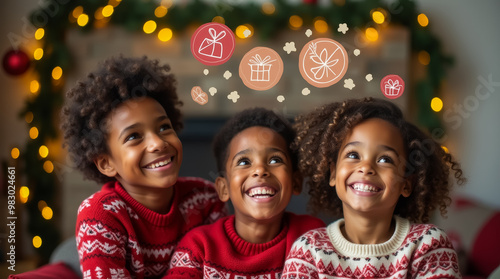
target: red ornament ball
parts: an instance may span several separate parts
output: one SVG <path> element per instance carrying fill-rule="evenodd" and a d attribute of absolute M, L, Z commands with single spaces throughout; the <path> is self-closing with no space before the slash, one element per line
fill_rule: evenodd
<path fill-rule="evenodd" d="M 3 68 L 8 74 L 16 76 L 25 73 L 28 69 L 30 65 L 30 60 L 27 54 L 23 51 L 19 49 L 17 50 L 11 49 L 4 55 L 3 60 Z"/>

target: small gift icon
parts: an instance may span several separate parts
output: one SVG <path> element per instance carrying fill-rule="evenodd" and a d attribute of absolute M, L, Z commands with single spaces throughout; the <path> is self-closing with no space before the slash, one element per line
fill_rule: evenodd
<path fill-rule="evenodd" d="M 271 62 L 277 61 L 275 60 L 270 60 L 272 56 L 267 56 L 263 59 L 261 58 L 259 54 L 257 54 L 250 59 L 249 60 L 249 64 L 251 68 L 251 75 L 250 80 L 253 81 L 269 81 L 270 79 L 270 70 L 272 66 Z"/>
<path fill-rule="evenodd" d="M 401 83 L 400 85 L 398 80 L 395 80 L 389 79 L 385 82 L 384 87 L 384 95 L 389 96 L 398 96 L 400 93 L 402 87 Z"/>
<path fill-rule="evenodd" d="M 216 58 L 221 58 L 223 53 L 223 47 L 222 43 L 218 42 L 220 40 L 225 37 L 226 33 L 227 32 L 223 31 L 218 34 L 214 28 L 209 28 L 209 33 L 212 38 L 205 38 L 201 44 L 199 48 L 198 53 L 205 56 Z"/>

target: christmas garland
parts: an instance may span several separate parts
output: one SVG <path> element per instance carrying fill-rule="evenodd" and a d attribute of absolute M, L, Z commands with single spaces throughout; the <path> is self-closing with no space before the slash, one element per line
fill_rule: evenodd
<path fill-rule="evenodd" d="M 59 216 L 60 210 L 55 200 L 57 180 L 55 174 L 46 166 L 50 156 L 43 158 L 39 155 L 40 146 L 54 140 L 58 137 L 57 125 L 58 113 L 63 101 L 63 79 L 54 79 L 53 68 L 60 67 L 65 75 L 72 68 L 77 66 L 71 58 L 71 53 L 65 42 L 65 36 L 68 28 L 80 28 L 86 32 L 111 24 L 121 26 L 132 32 L 142 30 L 144 23 L 149 20 L 155 20 L 158 26 L 169 27 L 174 33 L 181 32 L 189 26 L 196 26 L 213 21 L 215 17 L 223 18 L 225 24 L 233 30 L 241 24 L 250 24 L 263 41 L 268 39 L 281 30 L 288 27 L 289 20 L 292 15 L 300 16 L 306 26 L 311 24 L 316 17 L 323 17 L 331 28 L 345 22 L 349 27 L 362 29 L 374 25 L 371 15 L 371 10 L 380 9 L 386 12 L 391 24 L 405 25 L 410 31 L 412 53 L 426 52 L 430 58 L 426 70 L 426 77 L 415 83 L 414 90 L 417 102 L 419 123 L 430 130 L 441 127 L 439 117 L 430 107 L 431 99 L 438 95 L 440 86 L 445 76 L 447 67 L 451 65 L 452 60 L 442 52 L 439 40 L 425 27 L 417 22 L 418 13 L 414 1 L 402 0 L 387 6 L 386 1 L 376 0 L 351 2 L 334 0 L 329 6 L 325 7 L 309 2 L 298 4 L 290 4 L 282 0 L 274 1 L 271 6 L 274 10 L 270 13 L 263 12 L 263 6 L 253 3 L 231 5 L 222 2 L 208 3 L 197 1 L 170 6 L 164 3 L 163 11 L 168 11 L 165 16 L 157 17 L 154 12 L 161 4 L 150 1 L 139 0 L 111 1 L 92 0 L 82 1 L 53 0 L 31 14 L 30 20 L 35 27 L 43 29 L 43 58 L 34 61 L 34 70 L 38 76 L 39 92 L 35 97 L 29 97 L 21 113 L 22 117 L 31 112 L 34 117 L 29 126 L 38 128 L 38 137 L 28 141 L 21 153 L 21 157 L 31 194 L 26 206 L 29 216 L 29 234 L 41 236 L 43 243 L 37 251 L 41 259 L 47 259 L 60 241 L 60 236 L 55 219 L 46 220 L 41 216 L 38 201 L 43 200 L 53 208 L 55 216 Z M 112 16 L 100 19 L 95 16 L 109 4 L 112 8 Z M 80 27 L 78 21 L 81 14 L 86 14 L 88 22 Z"/>

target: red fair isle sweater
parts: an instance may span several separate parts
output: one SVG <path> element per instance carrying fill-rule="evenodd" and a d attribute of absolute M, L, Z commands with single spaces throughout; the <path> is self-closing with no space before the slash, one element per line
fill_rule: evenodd
<path fill-rule="evenodd" d="M 167 214 L 159 214 L 145 207 L 130 196 L 118 182 L 110 182 L 105 184 L 100 191 L 83 201 L 78 210 L 76 233 L 77 245 L 82 273 L 84 279 L 97 278 L 154 278 L 161 277 L 167 269 L 171 255 L 180 238 L 193 228 L 203 224 L 212 223 L 226 215 L 226 207 L 218 198 L 212 183 L 199 178 L 179 178 L 174 186 L 174 194 L 171 207 Z"/>
<path fill-rule="evenodd" d="M 395 216 L 396 228 L 392 237 L 385 243 L 372 245 L 354 244 L 345 239 L 340 229 L 344 222 L 343 218 L 331 224 L 326 228 L 321 228 L 307 232 L 295 242 L 287 258 L 283 272 L 282 279 L 341 278 L 429 278 L 433 279 L 444 278 L 461 278 L 459 271 L 457 255 L 450 241 L 444 232 L 433 225 L 427 224 L 411 224 L 408 220 Z"/>
<path fill-rule="evenodd" d="M 226 217 L 211 225 L 200 227 L 188 233 L 180 242 L 171 260 L 170 268 L 164 278 L 216 278 L 233 279 L 258 278 L 279 279 L 282 271 L 285 258 L 293 243 L 298 237 L 309 230 L 325 226 L 324 222 L 317 218 L 306 215 L 296 215 L 292 213 L 285 213 L 283 230 L 270 242 L 259 244 L 250 243 L 240 238 L 236 232 L 234 224 L 234 215 Z"/>

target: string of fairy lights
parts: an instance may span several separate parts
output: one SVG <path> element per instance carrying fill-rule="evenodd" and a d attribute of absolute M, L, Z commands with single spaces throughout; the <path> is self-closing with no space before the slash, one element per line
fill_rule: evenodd
<path fill-rule="evenodd" d="M 126 30 L 157 36 L 158 40 L 167 44 L 188 28 L 195 27 L 210 21 L 225 24 L 234 31 L 237 38 L 247 40 L 257 34 L 264 40 L 283 29 L 300 30 L 306 27 L 326 36 L 328 32 L 334 32 L 339 23 L 348 23 L 350 27 L 357 27 L 361 30 L 366 41 L 375 43 L 380 40 L 380 33 L 390 24 L 399 24 L 409 27 L 411 34 L 411 48 L 421 66 L 426 68 L 426 76 L 415 83 L 414 89 L 417 101 L 419 123 L 430 130 L 441 127 L 439 113 L 444 107 L 443 101 L 438 97 L 441 85 L 445 77 L 446 67 L 452 64 L 451 58 L 443 54 L 438 39 L 432 35 L 428 27 L 430 23 L 426 15 L 418 12 L 412 0 L 399 0 L 400 12 L 392 13 L 383 0 L 362 2 L 358 1 L 332 0 L 330 7 L 320 7 L 313 2 L 290 4 L 282 0 L 260 4 L 252 3 L 230 6 L 226 4 L 208 4 L 196 0 L 186 4 L 176 4 L 170 0 L 164 0 L 160 2 L 137 0 L 110 0 L 106 1 L 69 1 L 64 5 L 60 5 L 57 13 L 43 22 L 39 19 L 44 8 L 33 12 L 31 20 L 36 29 L 31 47 L 28 51 L 32 58 L 33 69 L 26 106 L 21 113 L 29 127 L 28 135 L 30 139 L 24 148 L 14 147 L 11 151 L 11 158 L 24 161 L 27 184 L 19 188 L 19 201 L 27 205 L 30 218 L 29 231 L 31 235 L 33 247 L 38 248 L 40 256 L 47 258 L 60 241 L 56 223 L 53 219 L 60 211 L 54 198 L 57 182 L 54 176 L 55 167 L 53 161 L 57 159 L 61 149 L 53 113 L 62 103 L 63 87 L 66 75 L 74 65 L 70 58 L 70 51 L 64 43 L 65 31 L 70 28 L 79 28 L 86 32 L 107 27 L 111 24 L 123 26 Z"/>

